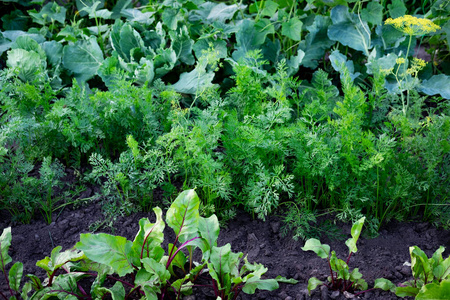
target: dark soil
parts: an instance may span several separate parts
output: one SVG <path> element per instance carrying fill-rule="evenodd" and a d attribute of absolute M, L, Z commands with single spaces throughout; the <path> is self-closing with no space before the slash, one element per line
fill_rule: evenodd
<path fill-rule="evenodd" d="M 242 295 L 240 299 L 348 299 L 342 294 L 338 294 L 323 288 L 315 291 L 308 297 L 307 282 L 310 277 L 314 276 L 322 280 L 326 279 L 328 269 L 325 260 L 318 258 L 315 253 L 301 251 L 304 241 L 295 241 L 290 237 L 284 237 L 280 234 L 281 220 L 273 216 L 266 221 L 254 220 L 246 213 L 239 213 L 236 219 L 230 222 L 226 228 L 222 228 L 219 237 L 219 246 L 230 243 L 234 252 L 240 251 L 248 254 L 249 261 L 262 263 L 269 269 L 266 274 L 268 278 L 274 278 L 278 275 L 299 280 L 298 285 L 280 284 L 280 289 L 270 292 L 257 290 L 256 295 Z M 438 229 L 427 223 L 413 222 L 392 222 L 383 228 L 378 238 L 368 239 L 362 236 L 357 244 L 358 252 L 353 255 L 350 261 L 350 269 L 358 267 L 371 288 L 376 278 L 384 277 L 397 284 L 412 279 L 410 267 L 403 264 L 410 261 L 408 246 L 417 245 L 430 256 L 441 244 L 448 248 L 444 256 L 449 256 L 450 232 Z M 64 250 L 72 247 L 79 239 L 79 234 L 87 232 L 90 224 L 102 217 L 100 204 L 94 203 L 88 206 L 73 210 L 65 209 L 49 226 L 41 219 L 33 220 L 32 224 L 24 225 L 11 224 L 11 218 L 6 211 L 0 211 L 0 232 L 8 226 L 12 226 L 12 244 L 9 252 L 13 260 L 24 262 L 24 274 L 36 274 L 43 280 L 46 274 L 34 264 L 46 256 L 50 256 L 51 250 L 60 244 Z M 127 217 L 120 217 L 115 224 L 115 235 L 120 235 L 132 240 L 137 232 L 139 219 L 145 217 L 154 218 L 153 213 L 138 213 Z M 343 241 L 334 241 L 322 236 L 321 241 L 330 245 L 340 258 L 345 259 L 348 253 L 348 249 Z M 391 293 L 376 290 L 359 295 L 353 299 L 399 299 Z M 199 299 L 214 299 L 211 289 L 201 288 L 193 295 L 185 298 L 190 300 Z M 351 225 L 346 224 L 338 224 L 344 234 L 349 234 Z M 168 241 L 173 242 L 173 234 L 168 226 L 165 236 Z M 1 273 L 0 291 L 6 292 L 6 284 Z M 9 263 L 7 270 L 13 265 Z"/>

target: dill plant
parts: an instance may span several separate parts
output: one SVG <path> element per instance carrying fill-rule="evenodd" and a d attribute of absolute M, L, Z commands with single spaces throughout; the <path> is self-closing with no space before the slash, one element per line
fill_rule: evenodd
<path fill-rule="evenodd" d="M 408 68 L 408 64 L 409 54 L 412 43 L 412 36 L 420 36 L 435 32 L 441 28 L 428 19 L 415 17 L 410 15 L 405 15 L 394 19 L 388 18 L 385 22 L 386 25 L 391 25 L 398 30 L 409 37 L 405 58 L 401 57 L 397 58 L 396 62 L 397 64 L 397 69 L 386 70 L 387 73 L 392 73 L 399 85 L 399 91 L 407 90 L 407 95 L 405 100 L 402 92 L 400 92 L 403 107 L 402 110 L 404 115 L 406 115 L 410 102 L 409 90 L 417 85 L 417 75 L 420 70 L 424 68 L 426 64 L 424 60 L 417 58 L 413 58 L 411 62 L 411 67 Z"/>

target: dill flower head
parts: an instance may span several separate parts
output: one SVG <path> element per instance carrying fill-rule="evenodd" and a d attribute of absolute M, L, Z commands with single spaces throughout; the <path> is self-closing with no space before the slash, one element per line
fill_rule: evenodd
<path fill-rule="evenodd" d="M 402 57 L 400 57 L 396 59 L 396 63 L 399 65 L 404 64 L 406 62 L 404 58 Z"/>
<path fill-rule="evenodd" d="M 410 15 L 406 15 L 394 19 L 388 18 L 385 22 L 386 25 L 391 25 L 398 30 L 408 35 L 422 35 L 434 32 L 441 29 L 438 25 L 434 24 L 431 20 L 422 18 L 418 18 Z"/>
<path fill-rule="evenodd" d="M 426 63 L 424 60 L 414 57 L 412 60 L 410 69 L 409 67 L 407 71 L 407 72 L 413 76 L 417 76 L 418 72 L 423 69 L 426 65 Z"/>

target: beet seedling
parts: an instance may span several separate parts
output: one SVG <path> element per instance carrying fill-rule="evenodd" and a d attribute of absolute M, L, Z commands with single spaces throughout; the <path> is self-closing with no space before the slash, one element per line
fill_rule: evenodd
<path fill-rule="evenodd" d="M 404 297 L 408 296 L 413 297 L 417 300 L 438 299 L 447 299 L 448 295 L 450 295 L 450 256 L 445 259 L 441 255 L 445 251 L 445 247 L 441 246 L 430 258 L 417 246 L 413 246 L 409 248 L 411 259 L 411 268 L 414 279 L 405 282 L 397 287 L 391 282 L 385 278 L 386 285 L 380 286 L 383 290 L 390 290 L 395 293 L 398 297 Z"/>
<path fill-rule="evenodd" d="M 330 246 L 326 244 L 321 244 L 319 240 L 313 238 L 306 241 L 305 245 L 301 250 L 308 251 L 313 251 L 320 257 L 327 260 L 331 276 L 328 277 L 329 284 L 320 280 L 315 277 L 311 277 L 308 282 L 308 289 L 309 293 L 320 285 L 325 284 L 330 290 L 338 290 L 342 292 L 346 291 L 353 293 L 357 290 L 362 290 L 358 294 L 369 291 L 367 289 L 368 285 L 357 268 L 353 269 L 350 273 L 348 263 L 353 253 L 357 252 L 356 242 L 359 238 L 365 220 L 365 216 L 352 225 L 351 232 L 352 237 L 347 240 L 346 244 L 349 249 L 349 254 L 346 261 L 337 258 L 335 251 L 332 251 L 330 257 Z M 384 279 L 377 279 L 375 282 L 375 288 L 378 288 L 385 283 Z"/>

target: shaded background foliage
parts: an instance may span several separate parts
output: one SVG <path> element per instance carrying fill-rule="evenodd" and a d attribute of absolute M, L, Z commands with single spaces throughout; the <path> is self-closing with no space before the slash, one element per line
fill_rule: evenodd
<path fill-rule="evenodd" d="M 385 2 L 340 1 L 270 1 L 248 2 L 163 1 L 137 2 L 119 1 L 54 2 L 2 1 L 9 11 L 3 17 L 0 47 L 2 70 L 0 74 L 1 131 L 0 136 L 0 208 L 9 210 L 19 221 L 27 222 L 40 210 L 46 217 L 63 203 L 71 203 L 69 195 L 58 193 L 58 176 L 42 185 L 43 177 L 34 175 L 47 169 L 57 175 L 61 164 L 80 173 L 80 185 L 87 181 L 103 185 L 103 201 L 107 218 L 137 210 L 151 210 L 154 190 L 162 190 L 169 203 L 179 189 L 196 188 L 203 201 L 201 211 L 206 216 L 216 212 L 224 222 L 234 216 L 236 207 L 241 207 L 260 219 L 289 207 L 285 213 L 287 228 L 294 230 L 294 236 L 303 238 L 311 236 L 317 215 L 334 212 L 337 218 L 352 221 L 367 217 L 366 225 L 374 235 L 383 223 L 393 218 L 404 220 L 419 216 L 449 227 L 449 177 L 450 125 L 448 100 L 450 96 L 449 58 L 450 6 L 446 1 Z M 441 29 L 418 36 L 408 36 L 383 22 L 389 17 L 398 18 L 406 14 L 433 21 Z M 407 72 L 417 55 L 429 61 L 423 69 L 413 74 Z"/>

